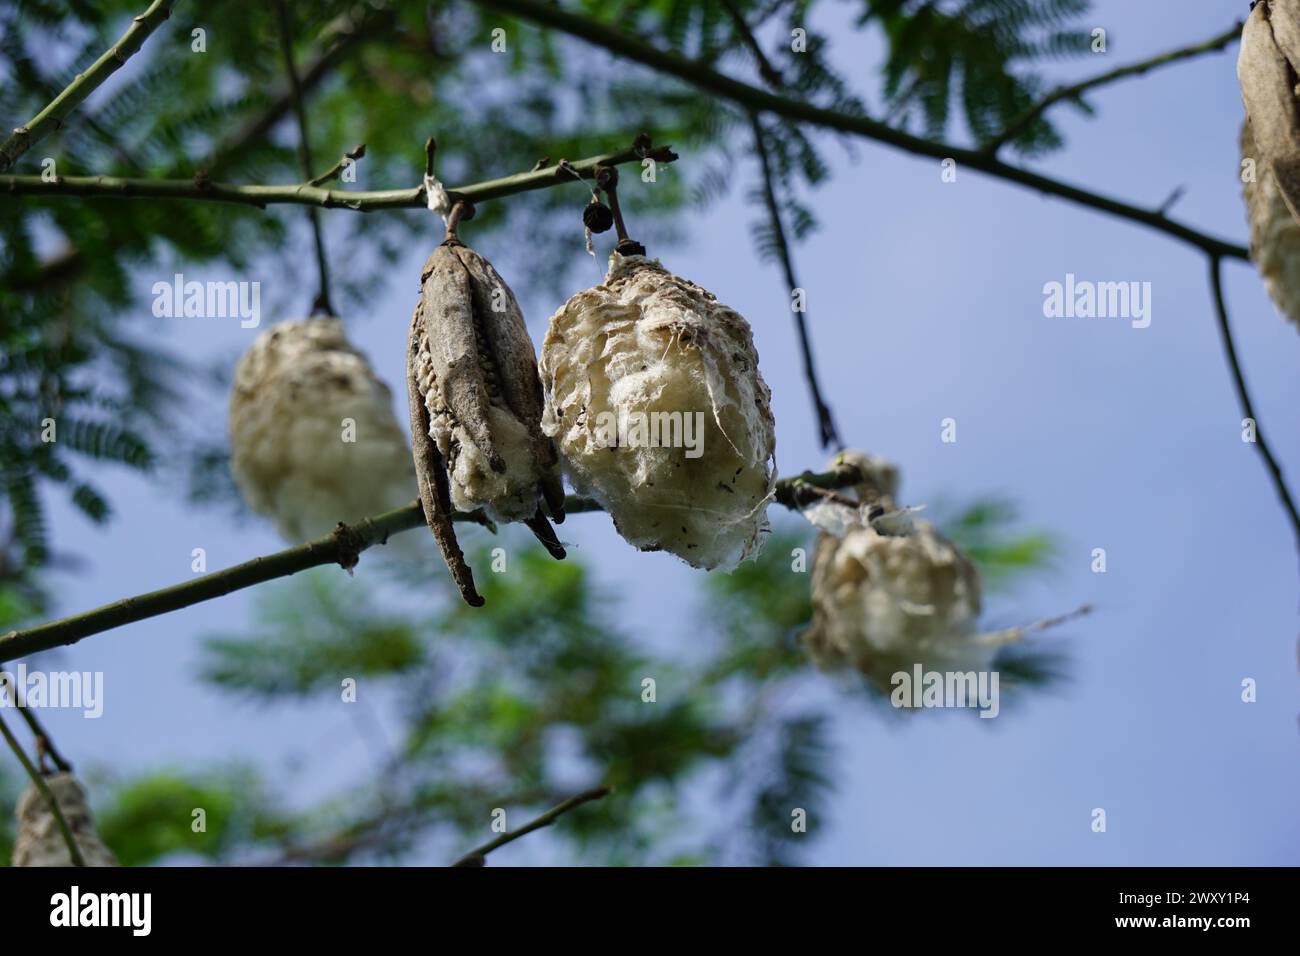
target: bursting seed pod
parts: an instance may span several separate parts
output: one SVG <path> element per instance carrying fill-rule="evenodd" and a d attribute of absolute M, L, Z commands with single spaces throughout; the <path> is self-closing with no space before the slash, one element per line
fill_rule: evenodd
<path fill-rule="evenodd" d="M 1300 71 L 1300 0 L 1264 0 L 1254 4 L 1244 26 L 1237 69 L 1240 86 L 1255 143 L 1260 155 L 1260 168 L 1272 174 L 1277 190 L 1294 217 L 1300 220 L 1300 103 L 1296 89 L 1296 76 Z"/>
<path fill-rule="evenodd" d="M 541 372 L 546 398 L 543 430 L 556 439 L 565 469 L 577 492 L 594 497 L 611 516 L 618 533 L 641 551 L 670 551 L 697 569 L 729 568 L 756 555 L 769 528 L 766 513 L 775 488 L 774 428 L 769 391 L 760 374 L 750 326 L 742 316 L 693 283 L 671 273 L 625 235 L 611 169 L 598 172 L 597 183 L 606 190 L 620 238 L 603 284 L 572 296 L 551 318 L 542 349 Z"/>
<path fill-rule="evenodd" d="M 1245 121 L 1241 133 L 1242 159 L 1254 162 L 1254 176 L 1244 177 L 1243 188 L 1249 222 L 1251 255 L 1264 282 L 1267 292 L 1281 314 L 1300 328 L 1300 225 L 1291 214 L 1270 171 L 1259 160 L 1249 121 Z"/>
<path fill-rule="evenodd" d="M 415 481 L 407 440 L 393 413 L 390 389 L 373 372 L 365 356 L 347 341 L 342 322 L 336 318 L 312 318 L 281 323 L 259 335 L 236 367 L 229 411 L 232 474 L 243 497 L 253 511 L 272 518 L 284 539 L 299 542 L 330 532 L 339 522 L 354 522 L 410 503 L 415 495 Z"/>
<path fill-rule="evenodd" d="M 856 502 L 843 496 L 814 505 L 803 513 L 822 529 L 816 545 L 812 577 L 813 619 L 800 638 L 814 661 L 821 670 L 858 669 L 875 688 L 889 694 L 892 675 L 921 663 L 928 669 L 965 671 L 988 669 L 1000 646 L 1015 638 L 1011 634 L 979 635 L 976 627 L 981 601 L 980 578 L 973 564 L 957 546 L 940 535 L 928 522 L 916 519 L 894 505 L 898 473 L 891 464 L 858 452 L 842 452 L 835 464 L 855 464 L 863 474 Z"/>
<path fill-rule="evenodd" d="M 523 521 L 556 559 L 566 556 L 541 506 L 543 499 L 556 523 L 563 520 L 564 497 L 554 447 L 541 431 L 542 397 L 534 348 L 514 295 L 490 263 L 459 240 L 458 223 L 473 216 L 473 206 L 463 202 L 455 204 L 448 218 L 446 238 L 432 253 L 423 268 L 421 298 L 412 318 L 407 355 L 408 384 L 416 473 L 426 518 L 464 599 L 474 607 L 483 604 L 450 522 L 453 511 L 482 511 L 492 521 Z"/>
<path fill-rule="evenodd" d="M 34 784 L 29 784 L 19 798 L 16 809 L 18 830 L 13 850 L 12 865 L 19 867 L 53 867 L 74 865 L 67 843 L 45 796 Z M 58 805 L 87 866 L 107 867 L 118 866 L 118 861 L 97 835 L 85 791 L 71 772 L 58 772 L 45 776 L 45 782 Z"/>

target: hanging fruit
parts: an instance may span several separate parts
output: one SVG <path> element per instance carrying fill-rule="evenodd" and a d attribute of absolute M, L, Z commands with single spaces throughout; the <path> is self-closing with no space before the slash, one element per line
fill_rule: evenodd
<path fill-rule="evenodd" d="M 353 522 L 411 503 L 417 489 L 406 438 L 394 414 L 390 389 L 375 374 L 365 356 L 347 341 L 342 322 L 329 316 L 281 323 L 259 335 L 236 367 L 229 409 L 232 475 L 250 509 L 273 520 L 283 538 L 296 543 L 330 532 L 339 522 Z"/>
<path fill-rule="evenodd" d="M 415 467 L 425 515 L 464 599 L 474 607 L 483 604 L 450 522 L 453 511 L 483 511 L 492 521 L 523 521 L 557 560 L 566 555 L 541 507 L 543 500 L 556 522 L 563 521 L 564 498 L 554 445 L 541 431 L 542 399 L 535 351 L 514 294 L 489 262 L 459 240 L 458 224 L 473 217 L 473 205 L 459 201 L 449 212 L 445 240 L 432 252 L 423 269 L 421 297 L 410 326 L 407 366 Z"/>
<path fill-rule="evenodd" d="M 1262 0 L 1254 4 L 1244 26 L 1237 69 L 1242 95 L 1259 159 L 1260 170 L 1270 173 L 1279 194 L 1293 216 L 1300 220 L 1300 101 L 1297 97 L 1296 77 L 1300 70 L 1300 0 Z"/>
<path fill-rule="evenodd" d="M 66 839 L 44 794 L 33 784 L 29 784 L 19 797 L 16 809 L 18 828 L 12 855 L 12 865 L 19 867 L 66 867 L 74 864 Z M 97 835 L 85 790 L 71 772 L 57 772 L 45 776 L 44 781 L 54 797 L 87 866 L 110 867 L 118 865 L 118 861 Z"/>
<path fill-rule="evenodd" d="M 817 540 L 812 573 L 813 619 L 801 638 L 815 663 L 824 670 L 855 668 L 877 689 L 889 693 L 892 675 L 921 663 L 929 670 L 987 670 L 1006 636 L 977 634 L 982 589 L 978 572 L 966 555 L 925 521 L 896 506 L 897 469 L 884 460 L 857 452 L 842 452 L 834 466 L 857 465 L 863 477 L 853 497 L 842 493 L 821 496 L 803 513 L 823 530 Z"/>
<path fill-rule="evenodd" d="M 576 490 L 595 499 L 610 514 L 619 533 L 640 551 L 669 551 L 697 569 L 729 568 L 756 555 L 769 528 L 766 513 L 775 488 L 774 423 L 749 323 L 706 290 L 670 272 L 627 236 L 617 198 L 617 170 L 604 166 L 597 171 L 596 185 L 605 192 L 619 239 L 603 283 L 573 296 L 551 317 L 543 345 L 540 369 L 546 398 L 542 429 L 556 440 L 564 468 Z M 583 220 L 592 229 L 605 219 L 592 202 Z"/>
<path fill-rule="evenodd" d="M 1267 292 L 1281 314 L 1300 328 L 1300 225 L 1292 215 L 1271 172 L 1260 159 L 1248 119 L 1243 125 L 1241 135 L 1243 169 L 1247 171 L 1243 186 L 1249 224 L 1251 256 L 1264 282 Z"/>

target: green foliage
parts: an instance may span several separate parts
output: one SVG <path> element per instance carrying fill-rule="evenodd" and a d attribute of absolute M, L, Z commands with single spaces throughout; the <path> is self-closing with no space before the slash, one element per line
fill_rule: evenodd
<path fill-rule="evenodd" d="M 793 518 L 779 525 L 758 559 L 731 573 L 704 576 L 690 654 L 648 643 L 642 628 L 630 628 L 620 598 L 597 585 L 579 560 L 556 561 L 512 530 L 489 539 L 477 528 L 464 531 L 486 606 L 468 609 L 439 575 L 431 604 L 427 603 L 428 567 L 396 567 L 394 579 L 369 594 L 334 568 L 296 577 L 262 593 L 256 627 L 247 638 L 222 637 L 206 641 L 201 676 L 217 688 L 270 703 L 290 694 L 337 702 L 339 675 L 364 675 L 362 694 L 384 681 L 401 717 L 402 737 L 382 770 L 289 820 L 260 846 L 307 862 L 334 863 L 375 856 L 402 861 L 431 839 L 451 857 L 482 841 L 492 808 L 507 807 L 512 828 L 587 786 L 611 784 L 615 793 L 566 816 L 544 837 L 556 855 L 589 863 L 688 865 L 736 860 L 776 865 L 795 863 L 816 837 L 791 830 L 793 808 L 823 819 L 832 786 L 831 706 L 839 693 L 832 682 L 811 672 L 796 638 L 811 616 L 808 567 L 812 529 Z M 1011 509 L 980 502 L 959 511 L 961 528 L 974 527 L 989 541 L 1015 543 Z M 694 816 L 687 794 L 715 785 L 735 824 L 714 832 L 707 818 Z M 1008 660 L 1007 681 L 1034 683 L 1055 665 L 1051 656 L 1036 652 Z M 796 708 L 785 702 L 807 684 L 822 706 Z M 1008 575 L 1024 572 L 1034 562 L 1002 562 Z M 492 572 L 494 547 L 503 548 L 504 571 Z M 646 678 L 653 679 L 654 701 L 648 701 Z M 998 547 L 983 550 L 998 560 Z"/>
<path fill-rule="evenodd" d="M 884 96 L 893 115 L 905 123 L 917 117 L 927 137 L 944 138 L 957 102 L 968 130 L 979 143 L 996 138 L 1047 92 L 1045 82 L 1028 66 L 1043 59 L 1082 54 L 1089 50 L 1090 34 L 1076 25 L 1090 7 L 1089 0 L 865 0 L 859 23 L 879 23 L 890 46 L 884 69 Z M 1041 117 L 1011 142 L 1024 153 L 1041 153 L 1061 146 L 1061 139 L 1049 121 Z"/>
<path fill-rule="evenodd" d="M 689 659 L 629 625 L 621 599 L 597 585 L 579 560 L 554 561 L 532 542 L 510 532 L 491 539 L 466 528 L 487 606 L 466 608 L 439 575 L 431 599 L 415 598 L 403 576 L 421 581 L 417 595 L 429 595 L 429 567 L 396 567 L 394 580 L 373 587 L 332 568 L 305 573 L 261 590 L 251 633 L 205 641 L 200 676 L 218 690 L 270 705 L 288 696 L 340 703 L 339 675 L 355 677 L 370 702 L 382 682 L 402 724 L 401 739 L 381 769 L 345 783 L 322 803 L 290 813 L 251 772 L 237 768 L 195 772 L 161 769 L 102 788 L 91 778 L 101 836 L 125 865 L 141 865 L 196 857 L 217 862 L 282 859 L 330 865 L 365 859 L 410 861 L 432 843 L 449 859 L 484 840 L 491 809 L 505 806 L 513 828 L 586 786 L 612 784 L 615 793 L 567 815 L 542 838 L 557 858 L 614 865 L 694 865 L 740 861 L 785 866 L 799 861 L 816 836 L 792 830 L 792 810 L 825 820 L 835 754 L 829 731 L 839 693 L 831 682 L 811 673 L 796 638 L 811 614 L 805 563 L 812 530 L 793 518 L 780 525 L 759 557 L 729 574 L 704 576 Z M 1060 662 L 1036 650 L 1001 665 L 1007 683 L 1040 683 Z M 1012 512 L 983 502 L 959 511 L 965 524 L 996 540 Z M 695 811 L 700 788 L 715 788 L 725 825 Z M 506 570 L 493 574 L 490 547 L 504 547 Z M 206 833 L 192 829 L 196 807 L 206 812 Z M 13 839 L 0 825 L 0 851 Z M 654 680 L 654 699 L 649 701 L 645 679 Z"/>
<path fill-rule="evenodd" d="M 337 690 L 341 674 L 353 677 L 399 674 L 422 659 L 421 638 L 415 625 L 403 619 L 379 613 L 355 582 L 341 579 L 340 570 L 335 568 L 306 571 L 298 582 L 270 586 L 257 594 L 264 630 L 249 637 L 211 637 L 205 642 L 201 676 L 211 684 L 225 689 L 268 699 L 289 695 L 302 696 L 329 686 Z"/>
<path fill-rule="evenodd" d="M 1014 503 L 1004 498 L 987 497 L 951 512 L 942 506 L 938 510 L 937 522 L 947 536 L 961 547 L 979 567 L 986 590 L 1003 590 L 1016 578 L 1025 572 L 1045 569 L 1051 566 L 1059 550 L 1051 536 L 1041 531 L 1020 531 L 1015 529 L 1019 515 Z"/>
<path fill-rule="evenodd" d="M 797 634 L 810 622 L 812 610 L 809 582 L 813 537 L 806 523 L 790 521 L 778 527 L 756 560 L 744 563 L 729 575 L 709 575 L 704 582 L 712 622 L 726 642 L 717 664 L 720 674 L 749 674 L 766 681 L 804 667 L 803 655 L 797 644 Z M 796 549 L 801 549 L 805 559 L 805 571 L 792 578 L 792 566 Z M 792 586 L 792 580 L 800 582 L 800 586 Z"/>
<path fill-rule="evenodd" d="M 795 846 L 808 839 L 805 834 L 794 829 L 793 814 L 801 810 L 807 819 L 822 818 L 831 785 L 828 769 L 832 761 L 833 751 L 827 738 L 829 716 L 823 713 L 795 714 L 783 720 L 777 730 L 776 759 L 754 802 L 751 819 L 757 859 L 767 865 L 788 865 L 793 863 Z"/>
<path fill-rule="evenodd" d="M 98 833 L 125 867 L 159 862 L 174 854 L 194 855 L 218 862 L 237 847 L 247 847 L 288 833 L 287 819 L 275 810 L 254 775 L 239 769 L 193 775 L 167 769 L 133 779 L 113 792 L 111 803 L 96 815 Z M 195 810 L 203 810 L 202 829 L 197 829 Z"/>

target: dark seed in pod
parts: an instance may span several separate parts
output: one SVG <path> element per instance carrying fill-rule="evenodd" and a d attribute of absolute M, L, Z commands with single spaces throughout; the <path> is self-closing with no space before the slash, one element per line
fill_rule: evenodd
<path fill-rule="evenodd" d="M 583 224 L 594 233 L 604 233 L 613 227 L 613 216 L 611 210 L 604 204 L 600 202 L 593 202 L 586 206 L 583 213 Z"/>

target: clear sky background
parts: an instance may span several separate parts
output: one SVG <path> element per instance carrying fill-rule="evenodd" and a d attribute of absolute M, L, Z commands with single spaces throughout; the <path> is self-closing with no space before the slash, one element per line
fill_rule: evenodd
<path fill-rule="evenodd" d="M 1216 332 L 1203 257 L 1164 235 L 960 169 L 956 183 L 942 184 L 938 163 L 858 141 L 851 155 L 827 141 L 834 179 L 811 198 L 823 228 L 796 250 L 823 381 L 848 444 L 888 456 L 902 466 L 904 499 L 915 504 L 1002 492 L 1021 504 L 1026 524 L 1055 532 L 1064 546 L 1055 572 L 992 604 L 998 623 L 1022 622 L 1092 602 L 1098 613 L 1068 628 L 1074 679 L 1062 692 L 1037 696 L 993 721 L 930 712 L 895 721 L 824 688 L 840 712 L 831 814 L 811 822 L 809 862 L 820 864 L 1300 864 L 1296 545 L 1255 448 L 1240 441 L 1241 417 Z M 47 666 L 106 671 L 106 713 L 96 722 L 58 711 L 46 718 L 60 746 L 81 764 L 124 771 L 234 759 L 256 763 L 295 800 L 310 800 L 364 774 L 374 759 L 366 735 L 331 702 L 260 709 L 212 693 L 193 679 L 200 637 L 251 624 L 249 591 L 89 639 Z M 1237 172 L 1237 137 L 1242 111 L 1231 50 L 1114 85 L 1094 95 L 1097 119 L 1056 111 L 1068 147 L 1037 165 L 1047 174 L 1151 206 L 1185 186 L 1175 217 L 1243 243 L 1247 234 Z M 51 496 L 55 544 L 87 559 L 79 572 L 55 577 L 60 613 L 73 612 L 189 577 L 190 549 L 203 546 L 213 570 L 284 546 L 269 527 L 186 505 L 181 493 L 108 469 L 100 476 L 118 515 L 105 529 L 91 527 Z M 783 284 L 776 266 L 756 261 L 746 234 L 755 213 L 736 191 L 695 223 L 687 244 L 651 251 L 751 319 L 778 420 L 778 461 L 784 474 L 821 465 Z M 1257 410 L 1295 489 L 1300 490 L 1300 333 L 1277 316 L 1250 264 L 1225 263 L 1228 304 Z M 563 530 L 606 585 L 625 599 L 637 630 L 663 647 L 687 646 L 700 575 L 665 555 L 638 555 L 598 515 L 573 518 Z M 1109 31 L 1109 52 L 1060 64 L 1054 77 L 1077 78 L 1215 34 L 1248 11 L 1246 0 L 1098 0 L 1093 20 Z M 396 278 L 370 314 L 349 317 L 351 334 L 390 383 L 402 383 L 402 356 L 424 243 L 391 267 Z M 1151 282 L 1153 321 L 1143 330 L 1116 319 L 1045 319 L 1042 286 L 1070 274 L 1086 280 Z M 150 316 L 147 302 L 128 322 L 195 362 L 240 352 L 252 338 L 233 321 L 175 323 Z M 834 55 L 864 90 L 875 90 L 879 49 L 842 31 Z M 518 289 L 536 339 L 556 302 Z M 195 427 L 225 431 L 223 401 L 193 408 Z M 493 862 L 545 862 L 546 852 L 521 840 Z M 509 277 L 511 260 L 498 238 L 481 249 Z M 940 442 L 940 420 L 957 419 L 958 442 Z M 1091 573 L 1091 550 L 1106 548 L 1108 573 Z M 1258 681 L 1258 703 L 1241 702 L 1241 680 Z M 1107 810 L 1107 833 L 1091 832 L 1092 808 Z M 596 269 L 582 268 L 573 288 L 589 283 Z"/>

